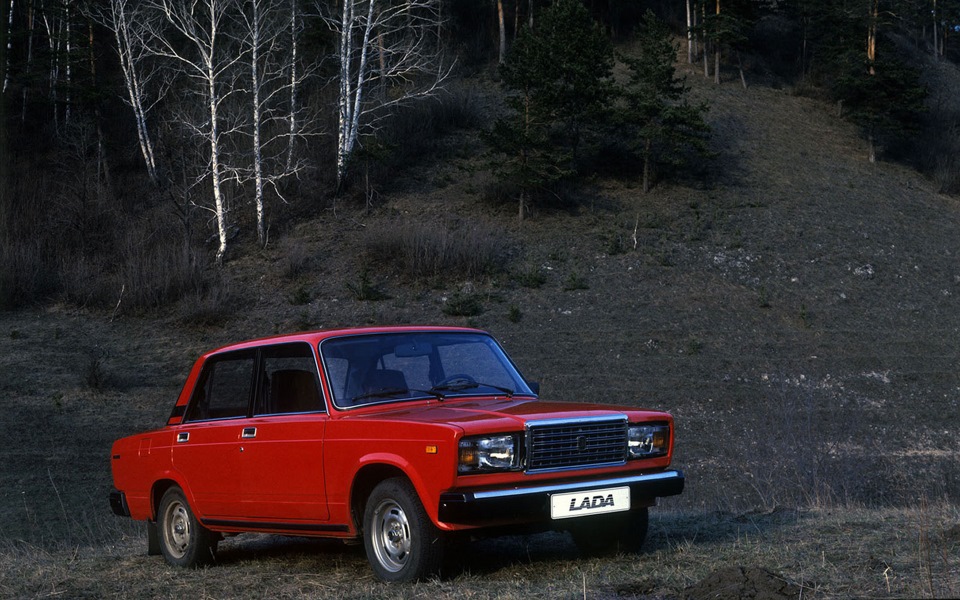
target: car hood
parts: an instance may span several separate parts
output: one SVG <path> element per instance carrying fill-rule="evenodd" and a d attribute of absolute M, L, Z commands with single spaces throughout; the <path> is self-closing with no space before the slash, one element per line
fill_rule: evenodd
<path fill-rule="evenodd" d="M 666 413 L 611 405 L 565 402 L 548 402 L 527 398 L 480 397 L 465 399 L 449 399 L 443 402 L 433 401 L 413 406 L 405 406 L 353 415 L 352 418 L 365 419 L 383 419 L 442 424 L 458 426 L 466 430 L 506 430 L 522 428 L 525 423 L 532 420 L 574 418 L 628 414 L 633 419 L 667 418 Z"/>

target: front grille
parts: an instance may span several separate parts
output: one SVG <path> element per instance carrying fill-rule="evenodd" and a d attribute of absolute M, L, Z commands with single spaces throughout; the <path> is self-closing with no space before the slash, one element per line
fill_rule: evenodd
<path fill-rule="evenodd" d="M 625 415 L 616 417 L 591 417 L 575 419 L 532 421 L 527 424 L 527 471 L 531 472 L 614 465 L 624 463 L 626 459 L 627 437 L 627 421 Z"/>

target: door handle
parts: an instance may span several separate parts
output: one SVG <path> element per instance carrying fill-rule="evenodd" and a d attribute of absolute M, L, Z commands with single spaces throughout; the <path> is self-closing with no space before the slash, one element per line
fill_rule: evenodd
<path fill-rule="evenodd" d="M 177 443 L 185 443 L 189 441 L 189 432 L 180 432 L 177 436 Z"/>
<path fill-rule="evenodd" d="M 247 427 L 242 429 L 241 438 L 246 439 L 251 439 L 256 437 L 256 431 L 257 433 L 256 427 Z"/>

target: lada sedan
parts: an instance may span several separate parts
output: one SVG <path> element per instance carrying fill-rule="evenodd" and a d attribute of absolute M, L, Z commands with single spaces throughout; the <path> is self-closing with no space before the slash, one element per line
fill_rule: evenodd
<path fill-rule="evenodd" d="M 538 398 L 538 385 L 527 382 L 491 335 L 475 329 L 440 327 L 386 327 L 301 333 L 233 344 L 204 354 L 195 363 L 164 427 L 115 441 L 110 455 L 115 489 L 109 498 L 114 513 L 147 522 L 149 554 L 162 554 L 171 565 L 190 567 L 212 562 L 222 536 L 251 532 L 361 540 L 375 575 L 385 581 L 413 581 L 439 572 L 445 544 L 452 536 L 524 532 L 548 529 L 569 530 L 579 547 L 590 552 L 639 550 L 646 536 L 648 509 L 660 497 L 682 493 L 684 474 L 670 468 L 674 438 L 672 416 L 665 412 L 599 404 L 546 402 Z"/>

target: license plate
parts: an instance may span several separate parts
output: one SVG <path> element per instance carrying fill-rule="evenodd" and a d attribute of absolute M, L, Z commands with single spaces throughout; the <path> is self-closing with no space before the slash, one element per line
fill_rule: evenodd
<path fill-rule="evenodd" d="M 551 495 L 551 519 L 565 519 L 607 513 L 626 511 L 630 509 L 630 487 L 613 488 Z"/>

